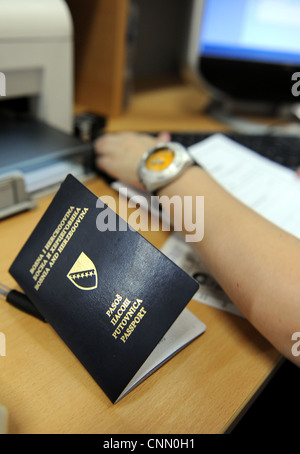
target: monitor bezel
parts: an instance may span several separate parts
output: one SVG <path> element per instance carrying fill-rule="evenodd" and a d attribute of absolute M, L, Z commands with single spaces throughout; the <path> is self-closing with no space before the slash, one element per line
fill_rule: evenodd
<path fill-rule="evenodd" d="M 186 74 L 186 68 L 214 98 L 219 100 L 226 99 L 258 103 L 273 104 L 273 105 L 299 103 L 299 97 L 293 96 L 292 89 L 293 84 L 292 77 L 293 74 L 300 71 L 300 66 L 287 64 L 277 64 L 269 62 L 253 61 L 244 59 L 215 57 L 210 57 L 203 55 L 199 52 L 199 39 L 201 27 L 203 11 L 205 0 L 193 0 L 191 10 L 190 21 L 187 44 L 186 59 L 184 65 Z"/>

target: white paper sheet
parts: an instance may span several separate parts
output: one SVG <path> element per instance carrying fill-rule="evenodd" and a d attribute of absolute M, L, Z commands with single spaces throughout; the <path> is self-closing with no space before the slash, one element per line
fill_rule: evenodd
<path fill-rule="evenodd" d="M 198 144 L 194 145 L 189 149 L 195 160 L 200 164 L 229 192 L 261 215 L 282 228 L 300 238 L 300 179 L 295 172 L 265 158 L 243 146 L 220 134 L 216 134 Z"/>

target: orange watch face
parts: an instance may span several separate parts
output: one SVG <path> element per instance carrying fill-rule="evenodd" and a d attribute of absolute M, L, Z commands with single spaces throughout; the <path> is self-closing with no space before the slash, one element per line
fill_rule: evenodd
<path fill-rule="evenodd" d="M 146 162 L 146 165 L 147 169 L 157 172 L 161 171 L 165 169 L 173 162 L 174 156 L 174 152 L 171 150 L 167 148 L 161 148 L 152 153 L 148 158 Z"/>

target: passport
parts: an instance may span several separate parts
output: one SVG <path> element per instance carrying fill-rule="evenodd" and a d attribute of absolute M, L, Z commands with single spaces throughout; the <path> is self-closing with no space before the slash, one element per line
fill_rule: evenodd
<path fill-rule="evenodd" d="M 73 176 L 68 175 L 34 230 L 9 269 L 11 274 L 36 307 L 106 394 L 113 404 L 117 402 L 151 373 L 205 331 L 205 325 L 185 307 L 198 289 L 198 283 L 169 259 L 106 205 L 98 203 L 98 198 Z M 108 223 L 99 230 L 98 215 L 105 219 L 114 219 L 114 230 Z"/>

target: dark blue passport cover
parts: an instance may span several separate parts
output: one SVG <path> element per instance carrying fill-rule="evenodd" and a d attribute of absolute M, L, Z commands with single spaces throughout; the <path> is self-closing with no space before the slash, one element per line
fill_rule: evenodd
<path fill-rule="evenodd" d="M 95 207 L 98 198 L 70 174 L 61 186 L 49 207 L 10 268 L 10 272 L 27 295 L 100 386 L 112 402 L 116 402 L 119 396 L 196 292 L 199 284 L 183 271 L 150 243 L 139 233 L 128 228 L 128 224 L 113 212 L 117 221 L 117 231 L 99 231 L 95 222 L 102 209 Z M 111 210 L 105 205 L 103 210 Z"/>

